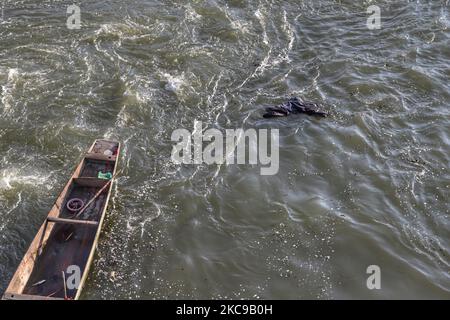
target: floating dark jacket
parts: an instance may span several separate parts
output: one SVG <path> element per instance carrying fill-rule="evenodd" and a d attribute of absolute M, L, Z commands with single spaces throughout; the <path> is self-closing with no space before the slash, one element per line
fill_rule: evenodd
<path fill-rule="evenodd" d="M 266 108 L 266 112 L 263 116 L 264 118 L 283 117 L 293 114 L 303 113 L 311 116 L 324 117 L 328 115 L 326 112 L 320 110 L 320 108 L 317 104 L 310 102 L 306 102 L 302 101 L 296 97 L 293 97 L 286 102 L 280 105 L 274 107 L 270 107 Z"/>

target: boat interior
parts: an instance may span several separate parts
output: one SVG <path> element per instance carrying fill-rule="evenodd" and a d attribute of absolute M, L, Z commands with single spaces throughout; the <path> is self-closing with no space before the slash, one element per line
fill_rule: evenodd
<path fill-rule="evenodd" d="M 30 261 L 24 262 L 28 264 L 32 263 L 32 267 L 25 267 L 23 260 L 15 276 L 23 280 L 10 283 L 13 288 L 8 288 L 5 298 L 16 299 L 23 297 L 37 296 L 43 298 L 75 299 L 78 289 L 76 281 L 82 278 L 89 264 L 99 233 L 111 190 L 111 181 L 116 171 L 116 161 L 119 151 L 119 143 L 102 140 L 96 140 L 77 168 L 74 174 L 59 197 L 33 242 L 27 254 Z M 66 270 L 73 270 L 71 274 Z"/>

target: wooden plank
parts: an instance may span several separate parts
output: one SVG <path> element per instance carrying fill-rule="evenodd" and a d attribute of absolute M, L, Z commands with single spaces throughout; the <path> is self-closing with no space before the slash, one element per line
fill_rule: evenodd
<path fill-rule="evenodd" d="M 7 292 L 3 295 L 2 299 L 5 300 L 65 300 L 62 298 L 58 298 L 42 296 L 31 295 L 21 294 L 11 293 Z"/>
<path fill-rule="evenodd" d="M 92 187 L 98 187 L 100 188 L 104 186 L 110 180 L 96 178 L 94 177 L 78 177 L 80 178 L 75 178 L 73 179 L 74 183 L 81 186 Z"/>
<path fill-rule="evenodd" d="M 112 155 L 111 156 L 107 156 L 103 154 L 93 153 L 88 153 L 85 158 L 88 159 L 97 160 L 106 161 L 115 162 L 116 160 L 116 156 Z"/>
<path fill-rule="evenodd" d="M 96 221 L 81 220 L 73 219 L 66 219 L 54 217 L 49 217 L 48 216 L 47 221 L 55 223 L 74 224 L 86 225 L 93 226 L 98 226 L 99 223 Z"/>

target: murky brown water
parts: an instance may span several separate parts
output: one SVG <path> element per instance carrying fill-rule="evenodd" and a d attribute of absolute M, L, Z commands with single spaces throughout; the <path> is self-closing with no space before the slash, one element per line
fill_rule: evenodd
<path fill-rule="evenodd" d="M 3 13 L 0 23 L 0 262 L 0 293 L 5 289 L 15 269 L 55 199 L 87 147 L 98 137 L 114 138 L 123 142 L 122 174 L 115 188 L 113 199 L 83 299 L 186 298 L 450 298 L 449 216 L 450 112 L 449 1 L 376 1 L 382 9 L 382 30 L 368 30 L 366 9 L 372 1 L 293 0 L 285 1 L 254 0 L 250 1 L 80 1 L 82 25 L 80 30 L 66 29 L 66 10 L 71 1 L 1 1 Z M 261 176 L 258 166 L 177 166 L 170 161 L 172 131 L 181 127 L 193 131 L 194 120 L 201 120 L 207 128 L 278 128 L 280 132 L 280 170 L 276 176 Z M 293 94 L 322 104 L 332 115 L 323 121 L 298 115 L 272 121 L 261 117 L 263 108 L 283 101 Z M 366 267 L 377 264 L 381 269 L 381 290 L 366 289 Z"/>

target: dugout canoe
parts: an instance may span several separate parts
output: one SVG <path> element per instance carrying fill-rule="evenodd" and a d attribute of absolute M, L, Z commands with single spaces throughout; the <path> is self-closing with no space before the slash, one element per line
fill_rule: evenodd
<path fill-rule="evenodd" d="M 111 193 L 113 183 L 117 173 L 117 163 L 120 153 L 120 143 L 102 139 L 97 139 L 92 145 L 79 164 L 50 211 L 23 258 L 2 298 L 8 300 L 17 300 L 78 299 L 85 283 L 98 241 Z"/>

